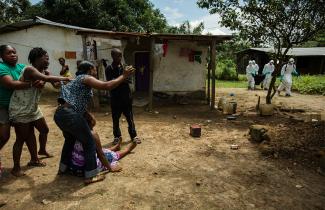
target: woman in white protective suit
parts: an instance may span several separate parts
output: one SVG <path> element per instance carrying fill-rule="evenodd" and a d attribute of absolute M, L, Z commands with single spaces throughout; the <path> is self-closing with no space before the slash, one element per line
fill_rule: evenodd
<path fill-rule="evenodd" d="M 246 75 L 248 83 L 248 89 L 250 90 L 254 90 L 255 88 L 255 82 L 254 77 L 257 73 L 256 71 L 256 67 L 253 62 L 254 61 L 249 61 L 249 65 L 246 68 Z"/>
<path fill-rule="evenodd" d="M 293 58 L 290 58 L 288 63 L 284 65 L 283 66 L 281 70 L 281 80 L 280 78 L 281 83 L 277 91 L 278 91 L 278 95 L 280 95 L 280 92 L 285 89 L 287 98 L 288 97 L 291 96 L 292 79 L 292 75 L 298 76 L 298 74 L 296 70 L 296 65 L 293 63 L 295 62 Z"/>
<path fill-rule="evenodd" d="M 265 65 L 262 73 L 265 77 L 263 83 L 263 89 L 269 90 L 267 89 L 269 88 L 272 77 L 272 73 L 274 72 L 274 61 L 272 60 L 270 60 L 270 62 L 266 64 Z"/>

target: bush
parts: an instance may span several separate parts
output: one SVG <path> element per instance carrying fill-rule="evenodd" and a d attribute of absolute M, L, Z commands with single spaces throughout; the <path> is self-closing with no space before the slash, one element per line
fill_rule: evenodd
<path fill-rule="evenodd" d="M 293 80 L 293 85 L 292 89 L 297 91 L 303 94 L 320 94 L 325 95 L 325 75 L 312 75 L 314 76 L 308 75 L 303 75 L 303 76 L 296 78 L 298 77 L 294 77 Z"/>
<path fill-rule="evenodd" d="M 229 59 L 225 59 L 217 62 L 216 72 L 216 76 L 218 80 L 233 80 L 237 81 L 238 79 L 238 75 L 236 69 L 236 65 L 233 60 Z"/>
<path fill-rule="evenodd" d="M 241 81 L 247 81 L 247 78 L 245 74 L 238 74 L 238 80 Z"/>

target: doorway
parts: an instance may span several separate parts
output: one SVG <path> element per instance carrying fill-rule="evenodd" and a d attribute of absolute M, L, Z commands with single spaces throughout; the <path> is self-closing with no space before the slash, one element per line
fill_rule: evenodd
<path fill-rule="evenodd" d="M 150 70 L 149 72 L 150 54 L 149 52 L 136 52 L 135 55 L 135 66 L 136 70 L 135 77 L 135 90 L 141 92 L 148 92 L 149 90 Z"/>

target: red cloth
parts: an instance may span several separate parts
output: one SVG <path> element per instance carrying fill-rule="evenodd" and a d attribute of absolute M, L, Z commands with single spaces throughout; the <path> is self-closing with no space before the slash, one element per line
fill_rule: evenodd
<path fill-rule="evenodd" d="M 163 57 L 165 57 L 167 53 L 168 47 L 168 40 L 164 40 L 163 43 Z"/>

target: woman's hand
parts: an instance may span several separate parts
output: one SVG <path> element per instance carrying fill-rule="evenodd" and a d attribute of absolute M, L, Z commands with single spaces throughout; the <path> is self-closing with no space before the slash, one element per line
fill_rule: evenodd
<path fill-rule="evenodd" d="M 61 80 L 62 81 L 69 82 L 73 80 L 74 79 L 68 78 L 70 77 L 66 77 Z"/>
<path fill-rule="evenodd" d="M 40 89 L 44 88 L 46 82 L 45 82 L 41 80 L 37 80 L 33 82 L 32 85 L 34 87 L 38 89 Z"/>

